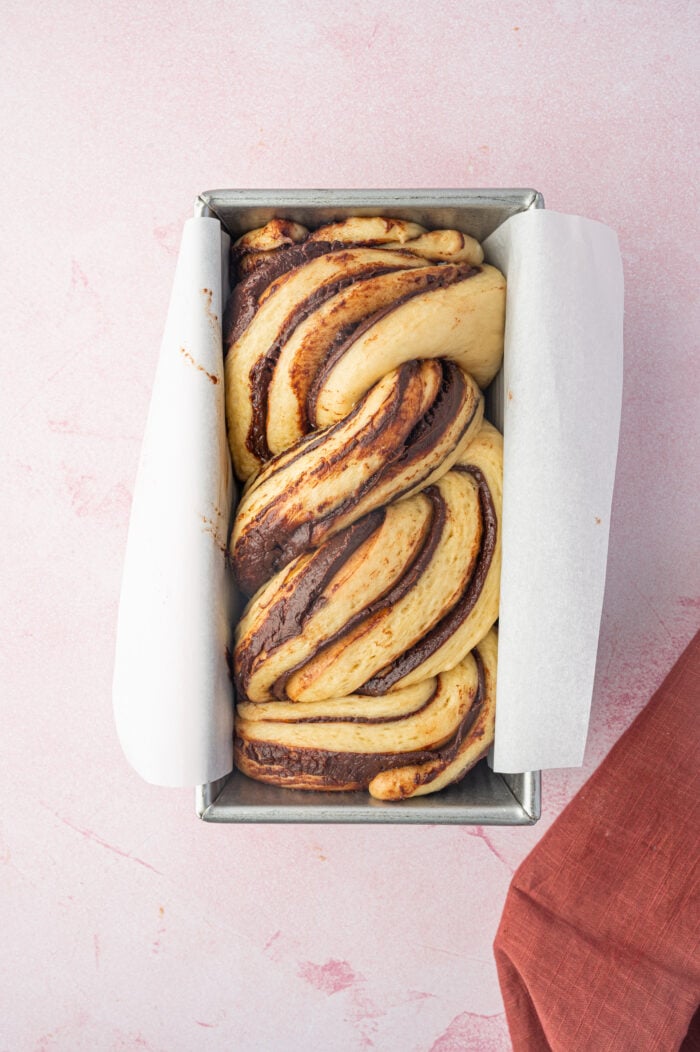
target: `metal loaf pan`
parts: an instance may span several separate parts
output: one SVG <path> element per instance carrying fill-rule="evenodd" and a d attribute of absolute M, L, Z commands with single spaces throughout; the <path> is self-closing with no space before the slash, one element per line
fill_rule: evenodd
<path fill-rule="evenodd" d="M 366 793 L 327 793 L 282 789 L 253 781 L 236 770 L 223 779 L 197 787 L 196 810 L 203 821 L 223 823 L 291 822 L 530 825 L 540 818 L 540 771 L 508 775 L 494 773 L 483 759 L 463 780 L 435 794 L 395 803 L 375 801 Z M 218 218 L 232 239 L 275 218 L 291 219 L 311 228 L 354 215 L 379 215 L 410 220 L 429 228 L 457 228 L 483 241 L 503 222 L 516 213 L 545 206 L 541 194 L 531 189 L 462 190 L 218 190 L 201 193 L 195 204 L 195 215 Z M 501 385 L 496 378 L 488 401 L 490 417 L 500 425 Z"/>

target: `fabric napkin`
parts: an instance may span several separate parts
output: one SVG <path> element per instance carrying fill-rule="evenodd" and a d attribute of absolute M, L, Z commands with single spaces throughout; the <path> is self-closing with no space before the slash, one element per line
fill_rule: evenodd
<path fill-rule="evenodd" d="M 649 703 L 514 875 L 493 948 L 515 1052 L 660 1052 L 697 1047 L 698 1018 L 683 1043 L 700 999 L 700 821 L 700 636 L 699 632 Z"/>

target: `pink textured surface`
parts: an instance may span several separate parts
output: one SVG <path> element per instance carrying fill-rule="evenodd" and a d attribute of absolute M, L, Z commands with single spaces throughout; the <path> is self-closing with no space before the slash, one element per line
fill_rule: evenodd
<path fill-rule="evenodd" d="M 4 205 L 3 210 L 2 558 L 3 786 L 0 857 L 3 946 L 0 1050 L 66 1050 L 375 1049 L 444 1052 L 509 1049 L 491 947 L 508 883 L 516 866 L 643 705 L 698 626 L 699 560 L 694 489 L 698 459 L 694 330 L 693 130 L 697 119 L 690 78 L 696 22 L 692 5 L 551 0 L 534 5 L 300 0 L 127 4 L 29 4 L 11 1 L 3 10 Z M 625 395 L 608 579 L 591 734 L 584 769 L 546 774 L 543 820 L 533 829 L 302 827 L 215 828 L 195 821 L 191 793 L 147 788 L 126 767 L 113 733 L 110 687 L 117 598 L 133 480 L 181 226 L 196 192 L 213 186 L 535 186 L 551 207 L 602 219 L 620 234 L 627 279 Z"/>

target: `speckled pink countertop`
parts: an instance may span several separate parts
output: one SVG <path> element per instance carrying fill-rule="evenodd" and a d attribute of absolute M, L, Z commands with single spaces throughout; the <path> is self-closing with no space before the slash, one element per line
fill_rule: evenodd
<path fill-rule="evenodd" d="M 362 1049 L 448 1052 L 510 1048 L 491 948 L 511 873 L 637 713 L 697 628 L 700 560 L 694 489 L 697 464 L 697 358 L 693 359 L 695 261 L 692 57 L 697 20 L 689 3 L 557 1 L 501 4 L 290 0 L 217 3 L 10 3 L 3 8 L 3 302 L 1 643 L 3 743 L 0 849 L 2 935 L 0 1051 L 39 1052 Z M 147 788 L 126 766 L 113 732 L 110 691 L 117 599 L 132 487 L 182 223 L 198 191 L 220 186 L 418 187 L 533 186 L 553 208 L 599 218 L 619 231 L 627 279 L 625 393 L 608 577 L 591 732 L 584 769 L 545 774 L 543 820 L 534 828 L 212 827 L 196 821 L 191 792 Z"/>

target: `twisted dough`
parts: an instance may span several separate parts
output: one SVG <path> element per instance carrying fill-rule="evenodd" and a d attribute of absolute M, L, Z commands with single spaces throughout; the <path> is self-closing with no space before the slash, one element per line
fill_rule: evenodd
<path fill-rule="evenodd" d="M 255 779 L 295 789 L 352 790 L 367 789 L 378 799 L 398 800 L 439 790 L 462 777 L 487 752 L 492 742 L 495 716 L 497 634 L 492 629 L 456 668 L 385 697 L 383 706 L 368 710 L 363 698 L 349 697 L 310 706 L 260 705 L 241 704 L 238 708 L 234 756 L 237 768 Z"/>
<path fill-rule="evenodd" d="M 475 383 L 450 362 L 409 362 L 391 372 L 375 385 L 344 420 L 324 431 L 307 436 L 289 450 L 270 461 L 245 492 L 235 522 L 231 545 L 232 558 L 241 585 L 249 594 L 296 555 L 316 547 L 328 537 L 378 507 L 427 486 L 452 465 L 479 427 L 483 413 L 483 400 Z"/>
<path fill-rule="evenodd" d="M 348 220 L 349 231 L 341 242 L 339 223 L 317 232 L 304 242 L 261 252 L 264 258 L 233 291 L 227 326 L 225 374 L 228 434 L 237 477 L 247 481 L 273 453 L 279 453 L 315 426 L 323 427 L 341 420 L 378 379 L 405 361 L 429 358 L 452 359 L 482 387 L 494 377 L 502 356 L 506 281 L 494 267 L 472 261 L 481 259 L 480 247 L 460 234 L 450 263 L 444 262 L 453 239 L 427 234 L 382 247 L 365 247 L 379 242 L 376 224 L 388 220 Z M 368 237 L 358 242 L 365 225 L 369 224 Z M 256 255 L 249 246 L 243 259 Z M 270 243 L 259 232 L 256 242 Z M 395 220 L 389 232 L 396 237 Z M 418 243 L 420 252 L 409 250 Z"/>
<path fill-rule="evenodd" d="M 502 443 L 499 433 L 483 420 L 482 387 L 496 374 L 502 354 L 505 290 L 503 275 L 484 263 L 479 244 L 457 231 L 430 231 L 401 220 L 357 216 L 310 233 L 292 221 L 275 220 L 239 239 L 231 253 L 237 277 L 226 325 L 226 386 L 228 431 L 235 471 L 246 483 L 229 545 L 232 563 L 240 588 L 252 597 L 237 628 L 233 668 L 238 699 L 235 750 L 236 765 L 252 777 L 293 788 L 368 789 L 380 799 L 394 799 L 434 791 L 462 776 L 488 748 L 492 739 L 500 550 Z"/>

